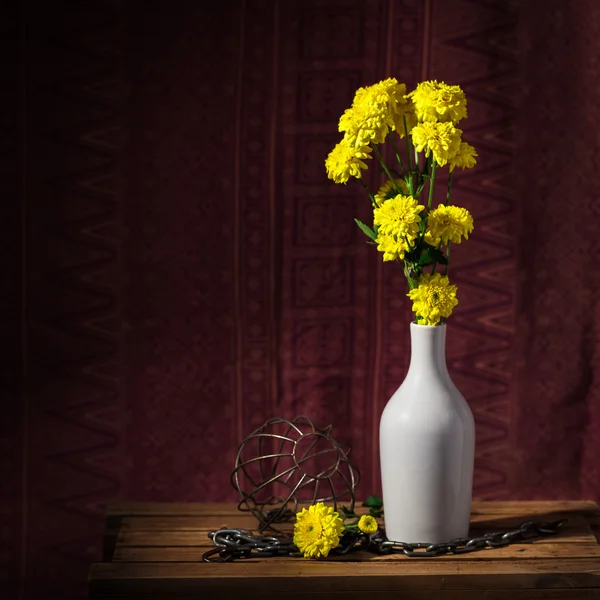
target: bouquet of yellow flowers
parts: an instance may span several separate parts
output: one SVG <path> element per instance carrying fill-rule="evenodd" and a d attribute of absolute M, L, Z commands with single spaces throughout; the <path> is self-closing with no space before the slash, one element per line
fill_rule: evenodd
<path fill-rule="evenodd" d="M 330 153 L 325 162 L 328 177 L 336 183 L 347 183 L 351 176 L 360 181 L 371 199 L 373 211 L 373 227 L 355 219 L 356 223 L 383 255 L 383 261 L 399 260 L 404 267 L 417 324 L 437 325 L 450 315 L 457 304 L 456 286 L 449 283 L 448 270 L 451 243 L 458 244 L 473 231 L 473 218 L 465 208 L 449 205 L 454 168 L 473 168 L 477 154 L 474 148 L 462 140 L 462 130 L 457 127 L 458 122 L 467 116 L 466 96 L 459 86 L 429 81 L 421 82 L 407 95 L 406 86 L 392 77 L 373 85 L 358 89 L 351 106 L 340 118 L 339 129 L 345 135 Z M 362 172 L 369 167 L 365 161 L 373 159 L 374 154 L 387 180 L 374 194 L 363 180 Z M 446 202 L 432 207 L 434 185 L 440 169 L 448 166 Z M 379 147 L 390 141 L 396 164 L 393 168 L 388 166 Z M 405 139 L 406 153 L 403 161 L 395 136 Z M 420 204 L 420 195 L 426 187 L 427 201 Z M 438 264 L 445 272 L 435 272 Z"/>

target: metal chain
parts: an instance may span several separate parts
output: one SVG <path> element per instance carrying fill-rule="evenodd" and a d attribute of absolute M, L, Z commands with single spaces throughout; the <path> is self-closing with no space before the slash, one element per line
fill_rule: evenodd
<path fill-rule="evenodd" d="M 362 549 L 378 554 L 401 553 L 409 557 L 430 557 L 451 554 L 464 554 L 488 548 L 501 548 L 520 541 L 530 541 L 544 536 L 557 534 L 567 520 L 563 519 L 548 523 L 543 523 L 536 521 L 526 521 L 514 530 L 489 533 L 477 537 L 455 539 L 448 542 L 435 544 L 398 542 L 387 540 L 384 531 L 380 529 L 374 534 L 369 535 L 356 531 L 346 531 L 341 538 L 340 543 L 330 554 L 335 555 L 342 555 L 354 550 Z M 228 562 L 241 558 L 282 556 L 303 557 L 291 539 L 277 536 L 253 535 L 249 531 L 240 529 L 221 529 L 207 534 L 216 546 L 203 554 L 203 562 Z"/>
<path fill-rule="evenodd" d="M 276 556 L 294 556 L 303 557 L 292 540 L 273 536 L 254 536 L 248 531 L 241 529 L 221 529 L 207 534 L 212 540 L 216 547 L 204 553 L 203 558 L 204 562 L 228 562 L 240 558 L 249 558 L 253 556 L 267 557 Z"/>
<path fill-rule="evenodd" d="M 427 557 L 448 554 L 463 554 L 488 548 L 501 548 L 520 541 L 529 541 L 547 535 L 555 535 L 567 520 L 563 519 L 549 523 L 542 523 L 534 521 L 526 521 L 517 528 L 511 531 L 504 531 L 488 533 L 478 537 L 453 539 L 449 542 L 433 544 L 395 542 L 384 539 L 376 542 L 378 553 L 384 554 L 392 552 L 400 552 L 410 557 Z"/>

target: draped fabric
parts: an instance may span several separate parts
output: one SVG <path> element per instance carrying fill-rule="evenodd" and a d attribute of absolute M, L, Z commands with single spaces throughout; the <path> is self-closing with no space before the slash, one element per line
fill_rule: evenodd
<path fill-rule="evenodd" d="M 477 430 L 474 495 L 481 499 L 600 498 L 600 452 L 598 252 L 600 182 L 597 119 L 600 113 L 600 5 L 594 0 L 245 0 L 152 2 L 111 0 L 41 3 L 29 1 L 4 5 L 2 154 L 3 230 L 4 367 L 0 504 L 3 518 L 1 570 L 10 596 L 84 598 L 87 567 L 100 556 L 104 507 L 114 500 L 199 501 L 236 500 L 229 478 L 239 442 L 269 417 L 307 415 L 347 445 L 361 474 L 358 496 L 379 492 L 378 422 L 385 403 L 403 379 L 408 364 L 410 311 L 402 272 L 368 245 L 352 218 L 369 219 L 369 202 L 359 185 L 335 185 L 324 176 L 324 157 L 340 137 L 336 122 L 358 87 L 392 75 L 408 85 L 431 78 L 463 86 L 469 101 L 463 137 L 479 150 L 478 167 L 456 175 L 452 201 L 471 210 L 476 228 L 469 242 L 453 249 L 450 275 L 459 288 L 459 305 L 448 327 L 447 359 L 451 375 L 473 409 Z M 367 182 L 375 187 L 381 176 L 372 171 Z"/>
<path fill-rule="evenodd" d="M 523 101 L 519 116 L 515 166 L 520 170 L 518 180 L 520 241 L 517 346 L 519 390 L 515 400 L 514 424 L 517 492 L 524 497 L 589 497 L 597 500 L 600 493 L 600 391 L 598 387 L 600 318 L 597 238 L 600 225 L 599 132 L 596 123 L 600 101 L 598 58 L 600 25 L 598 7 L 592 2 L 524 2 L 521 11 L 521 58 Z"/>

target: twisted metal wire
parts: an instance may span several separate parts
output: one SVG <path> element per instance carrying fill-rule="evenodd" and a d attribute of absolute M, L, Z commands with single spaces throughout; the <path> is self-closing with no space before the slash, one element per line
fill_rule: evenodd
<path fill-rule="evenodd" d="M 291 420 L 276 418 L 270 419 L 243 440 L 239 447 L 231 480 L 232 484 L 241 495 L 238 510 L 252 513 L 259 522 L 259 530 L 271 529 L 277 531 L 275 524 L 291 520 L 302 504 L 310 505 L 319 502 L 332 503 L 335 511 L 341 498 L 348 498 L 349 509 L 354 510 L 356 488 L 360 475 L 348 457 L 351 448 L 337 443 L 331 435 L 332 425 L 319 430 L 308 416 L 303 415 Z M 327 455 L 333 456 L 330 464 L 316 473 L 309 472 L 311 461 Z M 288 491 L 285 495 L 274 493 L 281 485 Z M 324 449 L 312 452 L 318 444 L 325 445 Z M 255 454 L 250 449 L 254 442 L 258 446 Z M 309 446 L 300 450 L 301 445 L 307 442 Z M 265 446 L 270 446 L 270 450 L 265 451 Z"/>

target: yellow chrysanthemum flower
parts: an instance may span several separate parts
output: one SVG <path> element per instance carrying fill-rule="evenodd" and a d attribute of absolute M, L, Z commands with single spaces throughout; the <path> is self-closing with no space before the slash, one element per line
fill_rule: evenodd
<path fill-rule="evenodd" d="M 328 556 L 329 552 L 339 544 L 339 539 L 344 529 L 342 520 L 337 512 L 320 502 L 297 513 L 294 528 L 293 542 L 306 558 L 316 558 Z"/>
<path fill-rule="evenodd" d="M 335 183 L 347 183 L 350 177 L 354 177 L 359 179 L 362 177 L 361 170 L 368 168 L 362 159 L 370 159 L 371 148 L 367 147 L 360 147 L 356 148 L 351 146 L 343 138 L 329 154 L 325 162 L 328 178 L 332 179 Z"/>
<path fill-rule="evenodd" d="M 460 147 L 462 130 L 455 128 L 453 124 L 449 122 L 444 123 L 434 122 L 424 122 L 417 125 L 412 129 L 411 133 L 414 146 L 418 152 L 425 151 L 426 156 L 429 156 L 431 152 L 435 161 L 441 166 L 446 165 L 457 153 Z"/>
<path fill-rule="evenodd" d="M 454 308 L 458 303 L 456 295 L 457 289 L 455 285 L 451 285 L 447 276 L 437 273 L 433 274 L 427 273 L 420 278 L 418 287 L 412 290 L 407 294 L 413 301 L 413 305 L 412 309 L 416 316 L 418 324 L 427 325 L 435 325 L 439 324 L 442 318 L 446 318 L 450 316 Z"/>
<path fill-rule="evenodd" d="M 416 115 L 414 104 L 407 94 L 404 98 L 406 103 L 401 105 L 401 109 L 395 113 L 393 117 L 395 126 L 393 129 L 397 132 L 400 138 L 404 138 L 407 130 L 410 135 L 411 130 L 418 122 Z M 404 117 L 406 117 L 406 129 L 404 125 Z"/>
<path fill-rule="evenodd" d="M 410 248 L 406 239 L 402 238 L 397 239 L 396 236 L 379 234 L 376 241 L 377 243 L 377 250 L 383 253 L 383 262 L 392 261 L 398 259 L 404 259 L 405 253 L 410 251 Z M 414 240 L 414 235 L 410 240 L 411 244 Z"/>
<path fill-rule="evenodd" d="M 478 155 L 474 147 L 465 142 L 461 142 L 458 151 L 454 157 L 449 160 L 449 171 L 452 172 L 457 167 L 464 169 L 474 167 L 476 163 L 476 158 Z"/>
<path fill-rule="evenodd" d="M 384 142 L 390 128 L 394 130 L 402 115 L 408 107 L 409 103 L 406 97 L 406 84 L 401 84 L 394 78 L 389 78 L 373 85 L 359 88 L 356 93 L 351 107 L 344 112 L 339 122 L 339 131 L 345 132 L 345 138 L 350 146 L 361 147 L 372 143 L 380 144 Z M 402 138 L 404 134 L 403 127 L 398 132 Z"/>
<path fill-rule="evenodd" d="M 420 213 L 426 208 L 422 205 L 419 205 L 417 200 L 410 196 L 406 196 L 399 194 L 394 197 L 384 202 L 381 206 L 374 208 L 374 224 L 378 226 L 378 230 L 379 234 L 395 236 L 398 240 L 407 237 L 411 242 L 417 234 L 419 230 L 418 224 L 421 220 Z"/>
<path fill-rule="evenodd" d="M 379 207 L 385 201 L 395 197 L 398 195 L 398 189 L 399 187 L 403 194 L 408 195 L 409 191 L 407 186 L 403 179 L 397 178 L 399 179 L 395 179 L 395 184 L 389 178 L 386 182 L 378 191 L 374 196 L 376 202 Z"/>
<path fill-rule="evenodd" d="M 377 237 L 377 249 L 379 252 L 383 252 L 383 258 L 384 262 L 398 259 L 402 260 L 405 254 L 411 250 L 406 239 L 402 238 L 398 239 L 392 235 L 383 235 L 380 233 Z M 410 241 L 414 242 L 414 236 Z"/>
<path fill-rule="evenodd" d="M 355 146 L 367 145 L 371 143 L 382 144 L 385 140 L 388 131 L 389 123 L 389 119 L 386 115 L 385 110 L 374 107 L 365 106 L 358 107 L 351 107 L 344 112 L 339 122 L 339 131 L 345 132 L 344 138 L 350 146 Z"/>
<path fill-rule="evenodd" d="M 428 121 L 451 122 L 455 124 L 462 119 L 467 117 L 467 113 L 466 96 L 460 87 L 456 85 L 451 86 L 444 83 L 433 80 L 419 83 L 414 91 L 409 94 L 414 104 L 417 118 L 421 122 Z"/>
<path fill-rule="evenodd" d="M 456 244 L 461 243 L 462 239 L 468 239 L 469 235 L 474 229 L 473 219 L 469 211 L 461 207 L 453 206 L 446 206 L 441 204 L 429 214 L 425 239 L 427 243 L 434 245 L 451 242 Z"/>
<path fill-rule="evenodd" d="M 378 524 L 375 518 L 369 515 L 362 515 L 359 520 L 358 527 L 360 531 L 367 534 L 371 534 L 375 533 L 378 529 Z"/>

